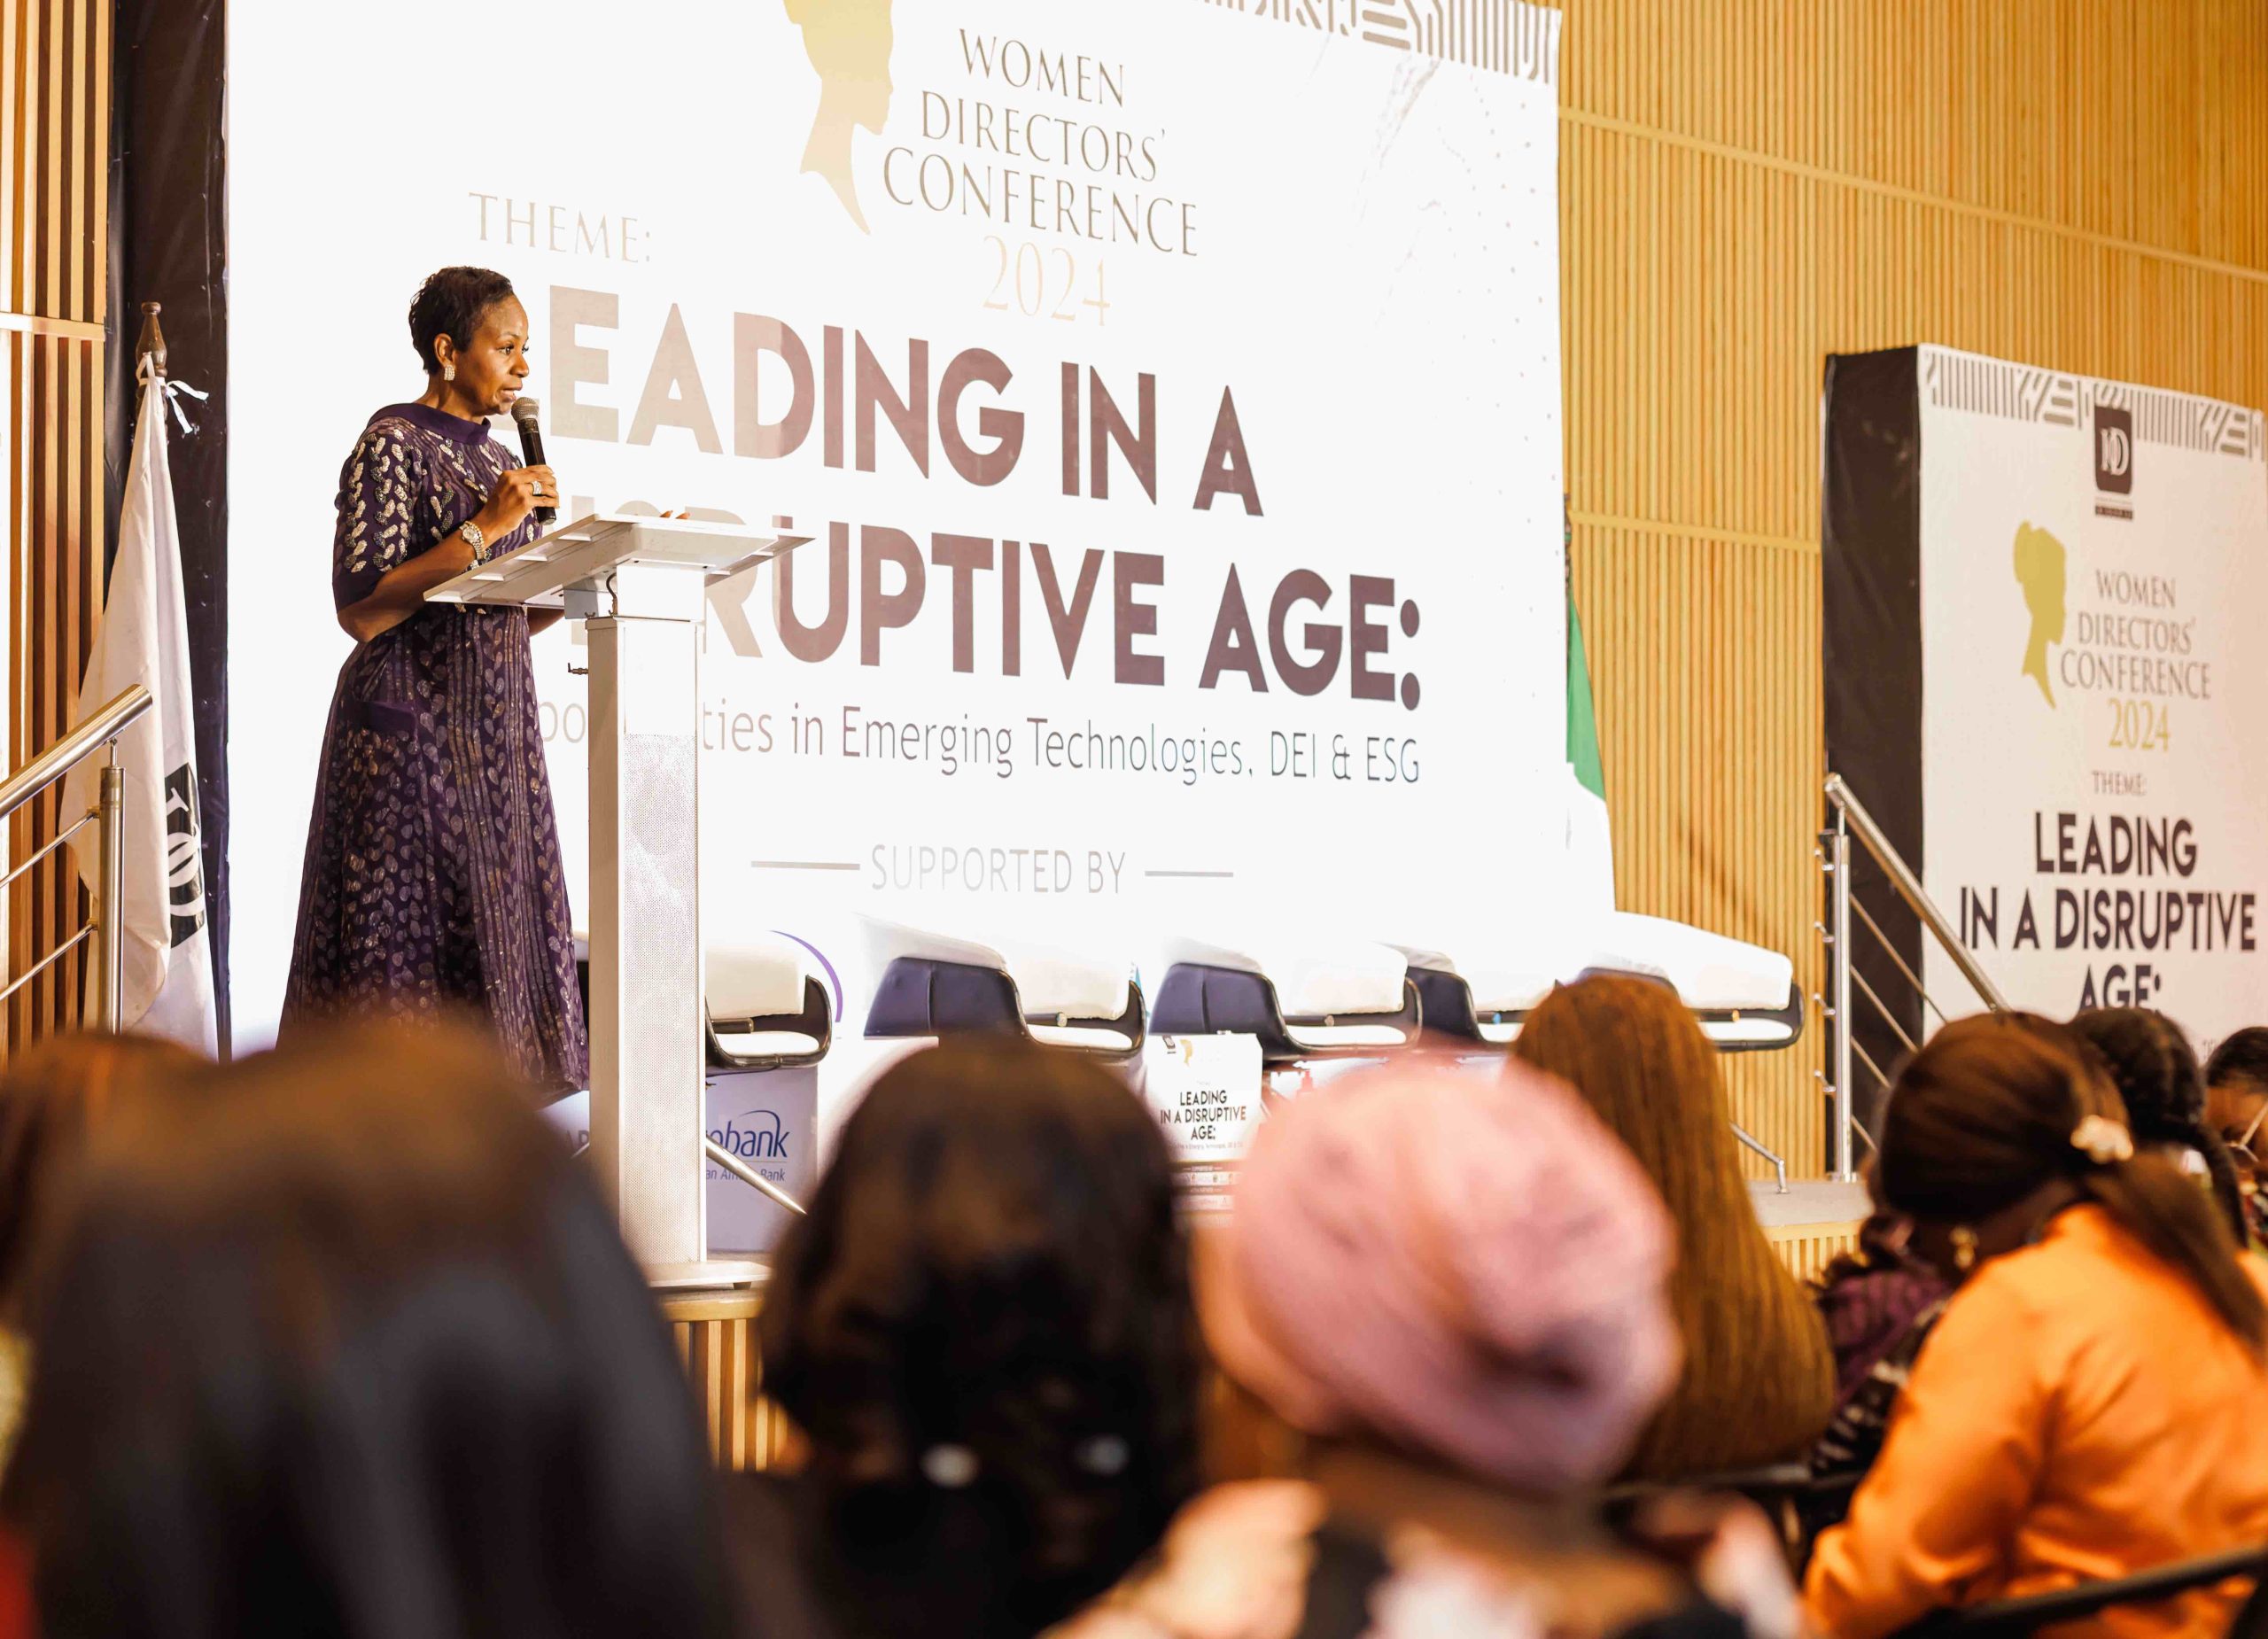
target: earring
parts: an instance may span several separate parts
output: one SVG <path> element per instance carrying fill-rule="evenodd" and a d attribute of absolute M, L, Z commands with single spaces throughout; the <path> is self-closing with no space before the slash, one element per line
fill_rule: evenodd
<path fill-rule="evenodd" d="M 1977 1239 L 1974 1229 L 1965 1225 L 1953 1227 L 1950 1234 L 1953 1251 L 1953 1261 L 1956 1270 L 1965 1273 L 1972 1269 L 1977 1260 Z"/>
<path fill-rule="evenodd" d="M 453 382 L 454 378 L 454 363 L 445 363 L 442 374 L 445 382 Z"/>

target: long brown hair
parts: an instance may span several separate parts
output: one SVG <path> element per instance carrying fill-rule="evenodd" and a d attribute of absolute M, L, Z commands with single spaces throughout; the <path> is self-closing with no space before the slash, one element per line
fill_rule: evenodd
<path fill-rule="evenodd" d="M 1878 1175 L 1884 1200 L 1902 1211 L 1940 1223 L 1974 1222 L 2062 1177 L 2195 1286 L 2233 1332 L 2256 1348 L 2268 1340 L 2268 1305 L 2241 1265 L 2230 1231 L 2210 1200 L 2169 1162 L 2148 1153 L 2100 1163 L 2074 1143 L 2074 1133 L 2089 1115 L 2125 1125 L 2128 1115 L 2114 1084 L 2078 1039 L 2062 1027 L 2026 1015 L 1977 1016 L 1947 1024 L 1907 1063 L 1895 1079 L 1884 1124 Z"/>
<path fill-rule="evenodd" d="M 1672 989 L 1651 979 L 1596 975 L 1553 992 L 1528 1016 L 1516 1046 L 1518 1058 L 1570 1084 L 1632 1152 L 1659 1190 L 1676 1226 L 1681 1267 L 1669 1293 L 1687 1356 L 1681 1382 L 1644 1436 L 1629 1472 L 1662 1479 L 1757 1465 L 1802 1453 L 1822 1429 L 1832 1410 L 1833 1360 L 1819 1313 L 1767 1241 L 1741 1172 L 1714 1050 Z"/>

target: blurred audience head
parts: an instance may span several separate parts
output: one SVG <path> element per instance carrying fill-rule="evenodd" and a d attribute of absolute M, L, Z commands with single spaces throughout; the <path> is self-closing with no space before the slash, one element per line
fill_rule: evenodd
<path fill-rule="evenodd" d="M 1669 1210 L 1679 1266 L 1670 1296 L 1688 1363 L 1673 1394 L 1635 1454 L 1631 1473 L 1662 1480 L 1786 1460 L 1806 1451 L 1830 1413 L 1835 1378 L 1828 1340 L 1817 1310 L 1765 1238 L 1740 1162 L 1716 1051 L 1671 984 L 1645 975 L 1596 974 L 1552 991 L 1528 1014 L 1515 1046 L 1515 1058 L 1567 1083 L 1631 1152 Z"/>
<path fill-rule="evenodd" d="M 2023 1014 L 1986 1014 L 1947 1024 L 1903 1066 L 1895 1078 L 1884 1121 L 1877 1178 L 1884 1201 L 1915 1218 L 1915 1246 L 1954 1279 L 2027 1243 L 2048 1217 L 2066 1205 L 2091 1200 L 2194 1286 L 2237 1334 L 2257 1345 L 2268 1330 L 2260 1293 L 2238 1263 L 2234 1241 L 2213 1201 L 2163 1158 L 2136 1147 L 2118 1090 L 2081 1039 L 2067 1028 Z"/>
<path fill-rule="evenodd" d="M 1872 1209 L 1857 1231 L 1855 1247 L 1832 1258 L 1814 1284 L 1819 1288 L 1831 1287 L 1839 1281 L 1863 1274 L 1906 1270 L 1929 1272 L 1911 1247 L 1913 1223 L 1906 1215 L 1883 1204 L 1876 1160 L 1870 1157 L 1859 1167 L 1859 1181 L 1867 1189 Z"/>
<path fill-rule="evenodd" d="M 1637 975 L 1596 974 L 1553 990 L 1530 1013 L 1514 1045 L 1517 1059 L 1568 1083 L 1631 1151 L 1660 1192 L 1682 1236 L 1681 1258 L 1695 1270 L 1711 1267 L 1713 1226 L 1728 1222 L 1745 1230 L 1754 1225 L 1754 1211 L 1741 1176 L 1715 1050 L 1674 990 L 1665 983 Z"/>
<path fill-rule="evenodd" d="M 970 1510 L 993 1523 L 977 1540 L 1015 1546 L 1010 1563 L 967 1565 L 1036 1629 L 1104 1589 L 1151 1546 L 1196 1483 L 1200 1359 L 1168 1151 L 1152 1115 L 1120 1080 L 1077 1055 L 998 1038 L 957 1041 L 914 1053 L 881 1076 L 844 1126 L 833 1161 L 778 1251 L 761 1323 L 766 1388 L 810 1440 L 808 1472 L 827 1497 L 835 1528 L 858 1543 L 914 1546 L 945 1512 L 964 1524 Z"/>
<path fill-rule="evenodd" d="M 2261 1149 L 2268 1146 L 2262 1138 L 2264 1117 L 2268 1117 L 2268 1028 L 2251 1027 L 2236 1031 L 2221 1041 L 2208 1060 L 2203 1074 L 2207 1086 L 2208 1120 L 2233 1146 L 2241 1147 L 2245 1160 L 2256 1161 Z"/>
<path fill-rule="evenodd" d="M 89 1034 L 53 1038 L 12 1056 L 0 1074 L 0 1327 L 16 1324 L 36 1224 L 53 1181 L 80 1159 L 89 1137 L 121 1104 L 144 1090 L 179 1087 L 213 1068 L 184 1047 L 151 1037 Z"/>
<path fill-rule="evenodd" d="M 2120 1094 L 2136 1145 L 2154 1149 L 2210 1189 L 2239 1243 L 2247 1233 L 2238 1177 L 2225 1144 L 2207 1122 L 2205 1085 L 2194 1047 L 2179 1027 L 2156 1011 L 2134 1007 L 2085 1009 L 2072 1019 L 2069 1028 L 2093 1052 Z"/>
<path fill-rule="evenodd" d="M 0 1518 L 29 1547 L 44 1633 L 204 1639 L 257 1632 L 395 1636 L 713 1635 L 730 1620 L 724 1553 L 705 1452 L 678 1362 L 646 1286 L 594 1192 L 485 1047 L 468 1038 L 370 1029 L 310 1040 L 213 1075 L 200 1099 L 140 1100 L 106 1124 L 58 1211 L 30 1297 L 34 1375 L 22 1441 L 0 1496 Z"/>
<path fill-rule="evenodd" d="M 1671 1231 L 1658 1200 L 1630 1156 L 1565 1086 L 1515 1066 L 1504 1078 L 1483 1080 L 1434 1062 L 1362 1072 L 1293 1103 L 1262 1126 L 1243 1168 L 1231 1222 L 1200 1239 L 1200 1314 L 1216 1360 L 1231 1378 L 1295 1430 L 1410 1451 L 1532 1495 L 1557 1494 L 1615 1472 L 1675 1374 L 1679 1348 L 1662 1288 L 1671 1263 Z"/>

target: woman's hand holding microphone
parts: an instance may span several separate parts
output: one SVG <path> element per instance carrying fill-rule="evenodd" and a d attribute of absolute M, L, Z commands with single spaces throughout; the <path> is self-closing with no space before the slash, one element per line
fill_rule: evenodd
<path fill-rule="evenodd" d="M 503 474 L 485 506 L 472 521 L 490 548 L 520 524 L 539 505 L 556 505 L 560 492 L 555 478 L 548 464 L 513 470 Z"/>

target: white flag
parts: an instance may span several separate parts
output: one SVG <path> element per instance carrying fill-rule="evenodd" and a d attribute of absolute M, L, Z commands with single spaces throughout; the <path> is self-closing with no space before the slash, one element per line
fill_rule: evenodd
<path fill-rule="evenodd" d="M 154 393 L 145 358 L 143 391 L 105 607 L 79 696 L 82 718 L 136 682 L 150 689 L 155 708 L 120 737 L 117 757 L 123 774 L 122 851 L 122 1022 L 127 1029 L 174 1039 L 212 1055 L 216 1046 L 214 990 L 206 919 L 194 722 L 176 519 L 167 450 L 167 394 L 161 383 Z M 104 756 L 98 753 L 75 768 L 64 787 L 64 821 L 97 805 Z M 101 866 L 96 826 L 89 825 L 71 841 L 81 875 L 91 892 L 99 890 Z"/>

